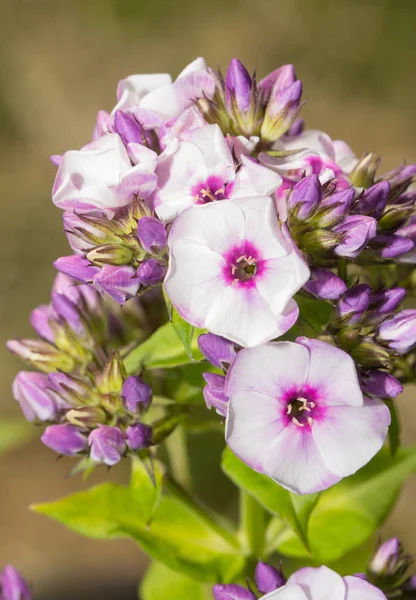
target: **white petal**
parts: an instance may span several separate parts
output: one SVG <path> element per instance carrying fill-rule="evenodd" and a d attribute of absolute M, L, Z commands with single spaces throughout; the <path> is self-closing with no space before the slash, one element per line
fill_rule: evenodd
<path fill-rule="evenodd" d="M 346 594 L 345 600 L 386 600 L 386 597 L 383 592 L 366 581 L 363 580 L 358 577 L 348 576 L 343 578 L 346 586 L 347 593 Z"/>
<path fill-rule="evenodd" d="M 272 342 L 254 348 L 244 349 L 238 352 L 227 375 L 226 386 L 226 394 L 232 398 L 235 394 L 245 390 L 258 392 L 269 396 L 276 400 L 284 390 L 297 387 L 301 389 L 305 381 L 308 368 L 309 356 L 307 351 L 303 346 L 290 342 Z"/>
<path fill-rule="evenodd" d="M 325 566 L 317 568 L 307 567 L 299 570 L 289 577 L 288 584 L 294 583 L 300 586 L 306 593 L 308 600 L 345 600 L 345 595 L 346 587 L 344 582 L 340 575 Z"/>
<path fill-rule="evenodd" d="M 204 246 L 188 241 L 178 240 L 171 248 L 171 254 L 169 268 L 165 281 L 166 291 L 175 307 L 184 319 L 195 326 L 204 327 L 207 313 L 222 291 L 225 285 L 223 280 L 222 269 L 224 262 L 221 255 Z"/>
<path fill-rule="evenodd" d="M 202 154 L 208 176 L 212 175 L 220 177 L 226 182 L 234 180 L 235 174 L 234 162 L 227 143 L 221 130 L 218 125 L 208 125 L 201 127 L 186 132 L 181 136 L 183 140 L 189 142 L 199 149 Z"/>
<path fill-rule="evenodd" d="M 203 57 L 198 57 L 188 65 L 184 68 L 178 76 L 177 79 L 179 79 L 184 76 L 197 71 L 201 70 L 205 70 L 207 67 L 205 60 Z"/>
<path fill-rule="evenodd" d="M 275 192 L 282 182 L 282 178 L 275 172 L 265 167 L 253 160 L 242 155 L 241 157 L 242 165 L 236 175 L 232 188 L 232 192 L 230 198 L 248 197 L 253 196 L 264 195 L 268 196 Z"/>
<path fill-rule="evenodd" d="M 132 75 L 120 81 L 117 88 L 117 96 L 118 102 L 112 112 L 113 116 L 116 110 L 130 111 L 133 110 L 139 106 L 140 100 L 150 92 L 160 87 L 170 84 L 172 80 L 169 74 L 145 74 L 143 75 Z"/>
<path fill-rule="evenodd" d="M 290 585 L 286 585 L 283 587 L 273 591 L 264 596 L 261 597 L 261 600 L 309 600 L 308 598 L 300 587 L 294 584 Z"/>
<path fill-rule="evenodd" d="M 318 130 L 306 130 L 299 135 L 293 137 L 284 142 L 284 149 L 286 150 L 305 149 L 312 150 L 321 154 L 324 154 L 333 160 L 335 160 L 335 152 L 332 140 L 326 133 Z"/>
<path fill-rule="evenodd" d="M 351 475 L 370 461 L 381 448 L 388 431 L 388 427 L 390 423 L 390 414 L 388 408 L 382 401 L 375 399 L 365 400 L 363 407 L 343 406 L 327 406 L 324 417 L 315 421 L 312 427 L 312 434 L 316 445 L 326 465 L 332 472 L 341 477 Z M 343 385 L 343 380 L 340 380 L 340 385 Z"/>
<path fill-rule="evenodd" d="M 309 385 L 318 389 L 322 396 L 321 403 L 327 405 L 349 405 L 358 407 L 363 405 L 363 397 L 358 380 L 355 364 L 352 358 L 345 352 L 329 344 L 316 340 L 301 337 L 297 339 L 297 342 L 303 344 L 310 352 L 310 363 L 307 381 Z"/>

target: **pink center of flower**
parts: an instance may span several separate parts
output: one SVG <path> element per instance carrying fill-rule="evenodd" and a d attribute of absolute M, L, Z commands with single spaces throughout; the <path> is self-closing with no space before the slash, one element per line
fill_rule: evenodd
<path fill-rule="evenodd" d="M 223 270 L 223 274 L 228 284 L 234 285 L 241 284 L 246 286 L 254 285 L 254 279 L 262 273 L 263 261 L 254 245 L 247 241 L 233 248 L 227 252 L 224 256 L 226 263 Z"/>
<path fill-rule="evenodd" d="M 287 406 L 287 414 L 289 418 L 296 426 L 300 427 L 311 426 L 313 423 L 313 415 L 317 404 L 313 401 L 303 397 L 297 397 L 289 402 Z"/>
<path fill-rule="evenodd" d="M 217 176 L 210 176 L 205 182 L 199 183 L 192 188 L 192 194 L 196 204 L 204 204 L 218 200 L 222 200 L 226 198 L 226 191 L 227 183 Z"/>

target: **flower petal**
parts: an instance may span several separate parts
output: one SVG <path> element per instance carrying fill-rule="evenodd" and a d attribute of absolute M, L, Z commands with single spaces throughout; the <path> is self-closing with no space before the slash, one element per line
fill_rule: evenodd
<path fill-rule="evenodd" d="M 300 586 L 306 593 L 308 599 L 315 600 L 344 600 L 346 587 L 344 582 L 340 575 L 325 566 L 322 566 L 318 568 L 306 567 L 299 570 L 292 575 L 288 580 L 288 584 L 294 583 Z"/>
<path fill-rule="evenodd" d="M 345 600 L 386 600 L 386 597 L 383 592 L 366 581 L 358 577 L 348 576 L 343 578 L 345 583 L 347 592 L 346 595 Z"/>

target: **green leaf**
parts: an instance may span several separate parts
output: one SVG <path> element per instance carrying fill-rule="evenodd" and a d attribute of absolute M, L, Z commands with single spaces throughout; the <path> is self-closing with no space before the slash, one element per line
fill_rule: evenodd
<path fill-rule="evenodd" d="M 138 457 L 134 457 L 132 463 L 132 472 L 130 482 L 130 488 L 135 504 L 135 508 L 147 523 L 151 522 L 156 511 L 161 496 L 164 472 L 163 466 L 159 461 L 152 459 L 148 459 L 142 460 Z"/>
<path fill-rule="evenodd" d="M 194 327 L 182 318 L 175 308 L 173 308 L 171 321 L 173 326 L 181 341 L 186 351 L 188 357 L 193 361 L 192 342 L 194 334 Z"/>
<path fill-rule="evenodd" d="M 246 465 L 230 451 L 227 447 L 222 456 L 222 469 L 231 480 L 239 487 L 243 489 L 251 495 L 270 512 L 285 520 L 297 535 L 303 548 L 308 547 L 308 536 L 307 531 L 309 518 L 318 498 L 317 494 L 306 496 L 297 496 L 282 487 L 266 476 L 258 473 Z"/>
<path fill-rule="evenodd" d="M 212 598 L 212 594 L 208 595 L 210 590 L 205 590 L 205 586 L 194 579 L 175 571 L 173 571 L 161 563 L 157 562 L 153 562 L 147 570 L 140 586 L 140 600 L 206 600 Z"/>
<path fill-rule="evenodd" d="M 0 422 L 0 454 L 14 449 L 30 441 L 33 436 L 33 428 L 25 421 L 21 419 L 5 419 Z"/>
<path fill-rule="evenodd" d="M 128 374 L 135 374 L 144 368 L 171 368 L 197 361 L 203 358 L 199 350 L 197 343 L 197 335 L 195 335 L 190 347 L 194 358 L 190 358 L 186 350 L 173 325 L 170 322 L 163 325 L 153 333 L 151 337 L 130 352 L 124 359 L 124 365 Z"/>
<path fill-rule="evenodd" d="M 314 299 L 301 294 L 297 294 L 295 299 L 299 307 L 300 318 L 313 328 L 316 332 L 321 333 L 323 326 L 327 324 L 332 310 L 331 304 L 323 300 Z"/>
<path fill-rule="evenodd" d="M 400 449 L 393 458 L 385 447 L 367 466 L 321 494 L 315 508 L 310 517 L 308 531 L 308 537 L 311 553 L 314 560 L 326 563 L 337 560 L 347 553 L 365 543 L 377 530 L 387 517 L 398 496 L 402 485 L 408 476 L 416 471 L 416 446 Z M 294 534 L 288 529 L 278 535 L 275 549 L 284 555 L 301 557 L 307 554 L 304 548 Z"/>
<path fill-rule="evenodd" d="M 227 536 L 221 534 L 221 525 L 211 526 L 209 519 L 202 515 L 201 510 L 178 498 L 162 495 L 158 500 L 158 486 L 152 491 L 143 471 L 136 464 L 131 488 L 109 483 L 99 485 L 88 490 L 61 499 L 55 502 L 34 506 L 33 510 L 51 517 L 74 531 L 91 538 L 107 540 L 128 537 L 137 542 L 152 558 L 161 562 L 169 568 L 201 581 L 220 582 L 229 582 L 239 575 L 245 566 L 245 558 L 240 554 L 238 543 L 232 544 Z M 140 500 L 143 479 L 143 493 L 146 497 Z"/>
<path fill-rule="evenodd" d="M 394 457 L 400 447 L 401 428 L 398 413 L 395 404 L 391 402 L 386 401 L 386 404 L 390 412 L 391 421 L 388 434 L 389 436 L 389 446 L 391 454 Z"/>

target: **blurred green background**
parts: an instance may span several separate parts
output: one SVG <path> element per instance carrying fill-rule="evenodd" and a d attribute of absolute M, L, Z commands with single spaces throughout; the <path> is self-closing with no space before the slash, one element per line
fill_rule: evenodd
<path fill-rule="evenodd" d="M 0 246 L 2 261 L 0 308 L 0 330 L 2 339 L 32 335 L 28 320 L 30 309 L 47 300 L 53 276 L 52 260 L 69 252 L 61 226 L 61 215 L 49 199 L 55 171 L 47 156 L 84 145 L 90 138 L 97 110 L 113 108 L 117 81 L 128 74 L 167 71 L 175 75 L 188 63 L 201 54 L 213 68 L 219 66 L 225 71 L 229 59 L 235 55 L 260 76 L 282 64 L 293 61 L 304 84 L 304 97 L 308 101 L 302 112 L 309 127 L 325 130 L 335 139 L 345 139 L 357 153 L 374 150 L 383 156 L 386 169 L 404 160 L 416 161 L 416 80 L 414 76 L 416 0 L 212 0 L 204 2 L 195 0 L 0 0 L 0 174 L 1 193 Z M 129 542 L 100 543 L 86 540 L 27 510 L 29 503 L 56 498 L 84 486 L 79 479 L 67 479 L 71 461 L 55 461 L 53 453 L 43 448 L 36 436 L 31 444 L 0 459 L 0 565 L 13 561 L 32 582 L 38 599 L 95 598 L 135 598 L 135 585 L 146 562 L 140 552 Z M 409 482 L 384 532 L 401 536 L 409 551 L 416 552 L 416 521 L 413 510 L 416 482 Z M 20 414 L 10 392 L 11 381 L 21 365 L 5 351 L 2 343 L 0 366 L 2 388 L 1 417 Z M 408 389 L 399 401 L 406 443 L 416 442 L 414 390 Z M 128 476 L 123 465 L 107 476 L 120 481 Z M 94 478 L 107 477 L 104 471 Z"/>

